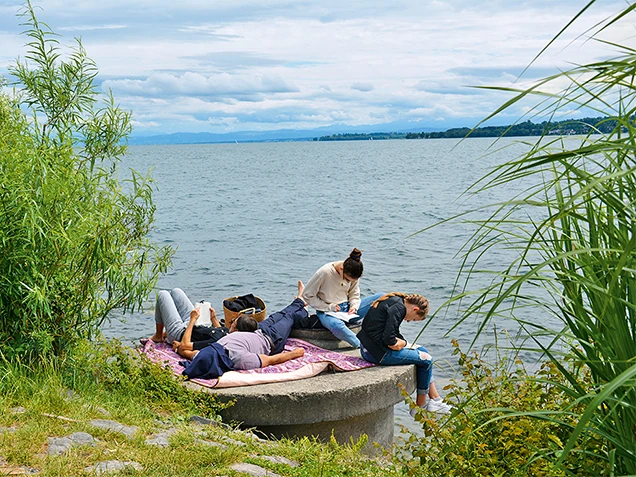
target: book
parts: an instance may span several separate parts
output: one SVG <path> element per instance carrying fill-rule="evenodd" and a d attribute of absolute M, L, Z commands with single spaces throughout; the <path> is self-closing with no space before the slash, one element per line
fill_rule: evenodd
<path fill-rule="evenodd" d="M 348 312 L 344 312 L 328 311 L 329 312 L 325 312 L 325 314 L 332 316 L 341 320 L 345 322 L 350 322 L 350 320 L 354 319 L 359 318 L 359 315 L 354 313 L 350 314 Z"/>
<path fill-rule="evenodd" d="M 199 318 L 195 321 L 195 326 L 206 326 L 211 327 L 212 325 L 210 318 L 210 308 L 211 304 L 208 302 L 202 301 L 194 305 L 200 309 L 200 314 Z"/>

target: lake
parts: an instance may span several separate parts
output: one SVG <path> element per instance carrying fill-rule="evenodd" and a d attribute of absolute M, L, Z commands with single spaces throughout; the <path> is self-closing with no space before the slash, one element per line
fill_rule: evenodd
<path fill-rule="evenodd" d="M 205 299 L 222 315 L 222 299 L 251 292 L 263 298 L 270 313 L 285 306 L 294 298 L 297 280 L 307 281 L 323 263 L 345 259 L 354 246 L 362 250 L 365 272 L 360 282 L 362 294 L 396 291 L 421 293 L 430 299 L 432 313 L 451 295 L 461 260 L 456 254 L 473 230 L 462 223 L 448 223 L 415 235 L 420 230 L 468 209 L 503 199 L 502 191 L 458 200 L 458 195 L 493 165 L 523 152 L 526 147 L 510 139 L 501 140 L 486 156 L 493 139 L 439 140 L 251 143 L 130 147 L 122 166 L 145 172 L 151 168 L 155 183 L 156 226 L 151 236 L 154 241 L 176 247 L 172 270 L 159 280 L 159 288 L 182 287 L 194 302 Z M 419 340 L 436 359 L 435 375 L 448 378 L 454 374 L 450 340 L 454 338 L 466 347 L 474 337 L 478 322 L 465 322 L 446 337 L 458 316 L 453 311 L 436 315 Z M 107 336 L 136 341 L 154 332 L 153 296 L 145 312 L 124 317 L 125 322 L 116 319 L 103 330 Z M 396 406 L 396 424 L 413 422 L 404 405 Z M 423 325 L 416 323 L 403 324 L 404 336 L 414 339 Z M 487 263 L 493 267 L 507 259 L 503 251 L 489 255 Z M 499 321 L 499 328 L 515 328 L 514 321 Z"/>

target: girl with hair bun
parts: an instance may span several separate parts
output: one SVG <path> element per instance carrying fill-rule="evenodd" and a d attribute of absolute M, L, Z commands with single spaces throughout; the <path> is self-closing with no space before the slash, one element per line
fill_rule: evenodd
<path fill-rule="evenodd" d="M 429 301 L 424 297 L 417 294 L 408 294 L 394 292 L 382 296 L 372 304 L 357 336 L 361 343 L 360 351 L 363 359 L 379 365 L 398 365 L 415 364 L 417 373 L 417 395 L 416 404 L 428 411 L 446 414 L 451 413 L 451 406 L 443 402 L 432 380 L 432 367 L 433 359 L 424 346 L 410 347 L 398 330 L 402 322 L 421 321 L 425 319 L 429 310 Z"/>
<path fill-rule="evenodd" d="M 302 297 L 314 309 L 322 325 L 333 333 L 335 337 L 348 343 L 356 349 L 361 345 L 356 335 L 347 326 L 346 322 L 325 313 L 335 311 L 346 312 L 359 315 L 358 321 L 364 318 L 372 303 L 383 294 L 376 294 L 360 300 L 359 280 L 363 273 L 363 265 L 361 260 L 362 252 L 355 247 L 344 261 L 331 262 L 324 265 L 316 272 L 306 285 Z"/>

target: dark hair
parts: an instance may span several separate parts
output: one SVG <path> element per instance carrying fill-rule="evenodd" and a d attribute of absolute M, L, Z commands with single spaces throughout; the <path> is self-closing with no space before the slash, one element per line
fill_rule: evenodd
<path fill-rule="evenodd" d="M 361 261 L 362 252 L 358 249 L 354 248 L 347 259 L 343 262 L 343 273 L 352 278 L 357 279 L 361 277 L 363 273 L 363 264 Z"/>
<path fill-rule="evenodd" d="M 256 331 L 258 327 L 258 323 L 254 317 L 250 315 L 244 314 L 240 314 L 236 319 L 235 329 L 238 331 L 252 332 Z"/>

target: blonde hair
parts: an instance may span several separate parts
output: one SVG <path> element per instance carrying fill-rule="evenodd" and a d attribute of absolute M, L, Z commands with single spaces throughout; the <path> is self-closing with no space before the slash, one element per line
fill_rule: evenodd
<path fill-rule="evenodd" d="M 416 305 L 419 309 L 417 314 L 423 318 L 425 318 L 429 311 L 429 302 L 427 298 L 421 295 L 417 294 L 409 294 L 397 292 L 393 292 L 386 294 L 379 298 L 370 305 L 374 308 L 377 308 L 378 304 L 387 299 L 391 297 L 396 296 L 403 298 L 405 302 L 408 302 L 409 304 Z"/>

